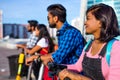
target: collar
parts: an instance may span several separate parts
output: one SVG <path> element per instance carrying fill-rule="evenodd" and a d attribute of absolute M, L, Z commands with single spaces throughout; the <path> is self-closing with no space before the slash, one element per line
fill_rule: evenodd
<path fill-rule="evenodd" d="M 58 31 L 60 30 L 64 30 L 67 26 L 69 26 L 68 22 L 66 21 L 65 21 L 62 26 Z"/>
<path fill-rule="evenodd" d="M 64 33 L 65 30 L 67 26 L 70 26 L 67 21 L 65 21 L 61 28 L 58 30 L 57 29 L 57 34 L 56 35 L 58 36 Z"/>

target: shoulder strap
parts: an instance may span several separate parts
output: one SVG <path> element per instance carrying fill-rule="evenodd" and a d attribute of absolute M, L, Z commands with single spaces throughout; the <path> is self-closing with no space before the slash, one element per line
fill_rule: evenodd
<path fill-rule="evenodd" d="M 116 36 L 118 37 L 115 37 L 115 39 L 120 40 L 120 36 Z"/>
<path fill-rule="evenodd" d="M 84 49 L 85 52 L 89 51 L 89 49 L 92 44 L 92 41 L 94 40 L 89 40 L 85 46 Z"/>
<path fill-rule="evenodd" d="M 106 55 L 106 59 L 109 66 L 110 64 L 110 53 L 112 48 L 113 42 L 116 40 L 114 39 L 110 41 L 109 41 L 107 45 Z"/>
<path fill-rule="evenodd" d="M 110 64 L 110 53 L 112 49 L 112 46 L 115 40 L 120 40 L 120 36 L 118 36 L 108 42 L 107 45 L 107 49 L 103 49 L 106 50 L 106 59 L 109 66 Z M 84 49 L 86 53 L 89 49 L 92 43 L 92 40 L 89 40 L 85 46 Z M 104 50 L 104 52 L 105 52 L 105 51 Z"/>
<path fill-rule="evenodd" d="M 112 46 L 115 40 L 120 40 L 120 36 L 116 36 L 118 37 L 114 37 L 114 39 L 112 39 L 112 40 L 108 42 L 107 46 L 106 55 L 106 59 L 109 66 L 110 64 L 110 53 L 112 49 Z"/>
<path fill-rule="evenodd" d="M 105 44 L 99 54 L 99 56 L 100 56 L 104 57 L 106 53 L 107 44 Z"/>

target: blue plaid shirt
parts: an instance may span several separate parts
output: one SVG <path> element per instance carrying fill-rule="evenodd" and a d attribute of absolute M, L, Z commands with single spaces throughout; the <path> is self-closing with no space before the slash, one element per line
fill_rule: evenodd
<path fill-rule="evenodd" d="M 61 29 L 57 31 L 58 37 L 57 35 L 58 39 L 58 46 L 59 46 L 58 50 L 53 53 L 52 56 L 53 59 L 55 63 L 60 64 L 71 64 L 76 63 L 79 57 L 80 56 L 84 46 L 83 36 L 81 35 L 80 31 L 75 28 L 71 26 L 66 22 L 65 22 L 61 28 Z"/>

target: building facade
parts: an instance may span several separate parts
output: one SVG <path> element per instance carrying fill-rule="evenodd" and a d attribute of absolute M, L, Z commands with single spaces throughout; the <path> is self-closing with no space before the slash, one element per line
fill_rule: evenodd
<path fill-rule="evenodd" d="M 29 34 L 25 26 L 21 24 L 3 24 L 3 37 L 8 36 L 11 38 L 26 38 L 30 35 Z"/>
<path fill-rule="evenodd" d="M 0 39 L 3 38 L 3 31 L 2 18 L 2 10 L 0 10 Z"/>

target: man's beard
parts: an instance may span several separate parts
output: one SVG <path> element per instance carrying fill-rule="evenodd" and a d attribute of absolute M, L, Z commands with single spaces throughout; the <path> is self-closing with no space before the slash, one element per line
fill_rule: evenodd
<path fill-rule="evenodd" d="M 29 28 L 28 32 L 32 32 L 31 28 L 30 30 Z"/>
<path fill-rule="evenodd" d="M 90 33 L 85 32 L 86 35 L 89 35 Z"/>
<path fill-rule="evenodd" d="M 49 27 L 52 28 L 56 28 L 56 24 L 55 23 L 53 24 L 49 24 Z"/>

